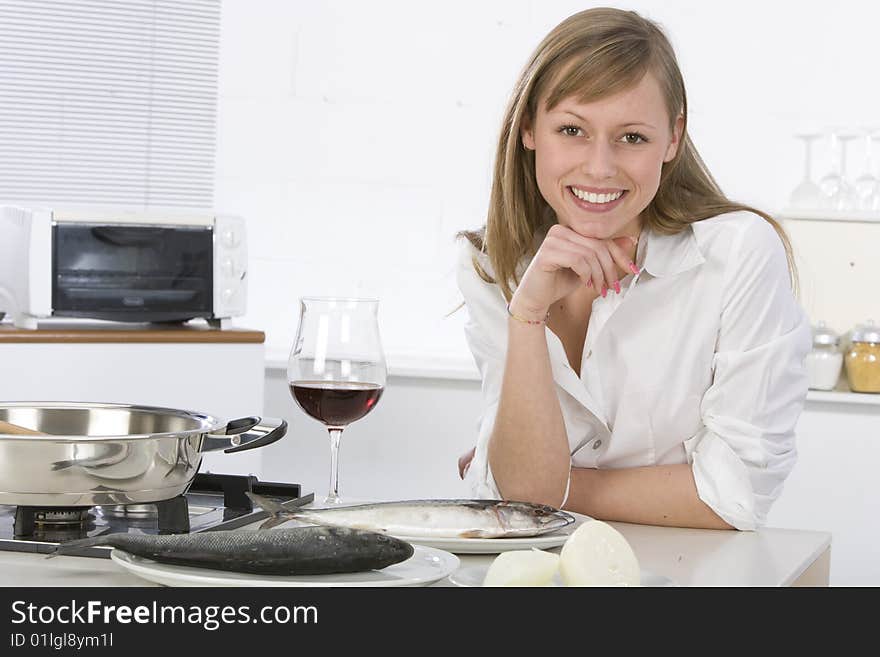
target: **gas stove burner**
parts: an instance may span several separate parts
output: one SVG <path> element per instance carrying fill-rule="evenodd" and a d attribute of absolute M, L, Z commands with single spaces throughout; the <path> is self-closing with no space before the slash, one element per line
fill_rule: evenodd
<path fill-rule="evenodd" d="M 58 543 L 85 538 L 89 537 L 89 532 L 95 528 L 94 524 L 78 526 L 57 526 L 39 527 L 35 528 L 33 534 L 26 537 L 18 537 L 21 538 L 26 538 L 38 541 L 51 542 L 56 542 Z"/>
<path fill-rule="evenodd" d="M 84 526 L 94 521 L 95 517 L 90 511 L 90 507 L 56 507 L 54 508 L 34 509 L 34 524 L 39 527 L 77 527 Z"/>
<path fill-rule="evenodd" d="M 38 540 L 54 540 L 54 537 L 79 537 L 94 528 L 95 515 L 90 512 L 91 507 L 49 507 L 45 508 L 37 507 L 20 506 L 15 509 L 14 532 L 15 537 L 32 537 Z"/>
<path fill-rule="evenodd" d="M 264 510 L 255 509 L 246 495 L 249 491 L 288 503 L 307 504 L 314 500 L 314 494 L 302 495 L 300 484 L 259 481 L 255 476 L 197 473 L 191 487 L 182 495 L 153 503 L 86 507 L 49 507 L 0 505 L 0 550 L 51 553 L 58 544 L 71 540 L 111 533 L 158 535 L 201 532 L 222 529 L 231 530 L 250 525 L 269 516 Z M 109 558 L 110 548 L 92 546 L 73 553 L 79 556 Z"/>

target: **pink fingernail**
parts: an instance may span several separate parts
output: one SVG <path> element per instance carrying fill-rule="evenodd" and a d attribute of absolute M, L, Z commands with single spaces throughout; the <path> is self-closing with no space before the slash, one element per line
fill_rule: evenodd
<path fill-rule="evenodd" d="M 607 287 L 604 283 L 601 291 L 601 295 L 603 298 L 606 297 L 607 291 Z"/>
<path fill-rule="evenodd" d="M 640 270 L 639 269 L 634 263 L 630 262 L 629 265 L 630 270 L 635 274 L 638 274 Z"/>
<path fill-rule="evenodd" d="M 617 294 L 620 294 L 621 290 L 620 286 L 619 281 L 615 280 L 613 284 L 614 289 Z"/>

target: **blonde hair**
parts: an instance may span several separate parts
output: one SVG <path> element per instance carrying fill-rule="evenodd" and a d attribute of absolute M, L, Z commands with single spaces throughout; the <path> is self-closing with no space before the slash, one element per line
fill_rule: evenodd
<path fill-rule="evenodd" d="M 533 124 L 540 99 L 545 97 L 548 110 L 569 97 L 588 103 L 634 87 L 646 73 L 653 73 L 660 85 L 672 127 L 679 115 L 684 118 L 680 144 L 674 159 L 663 164 L 658 191 L 642 215 L 644 227 L 663 234 L 676 234 L 692 223 L 731 211 L 746 210 L 765 218 L 778 233 L 785 248 L 793 291 L 797 294 L 797 274 L 791 244 L 781 225 L 766 213 L 728 199 L 719 188 L 687 134 L 687 100 L 683 78 L 671 44 L 658 25 L 634 12 L 610 8 L 594 8 L 572 15 L 557 26 L 540 43 L 522 73 L 508 103 L 495 156 L 494 172 L 486 225 L 479 230 L 458 232 L 488 257 L 495 278 L 489 275 L 475 258 L 472 265 L 483 280 L 498 284 L 508 302 L 521 276 L 518 268 L 525 256 L 533 256 L 537 232 L 555 222 L 554 212 L 540 194 L 535 175 L 535 155 L 523 146 L 520 134 L 524 125 Z"/>

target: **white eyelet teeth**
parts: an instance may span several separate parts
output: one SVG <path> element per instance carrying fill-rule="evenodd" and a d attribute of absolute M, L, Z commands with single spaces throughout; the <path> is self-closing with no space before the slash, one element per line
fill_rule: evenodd
<path fill-rule="evenodd" d="M 574 195 L 581 200 L 594 204 L 603 204 L 617 200 L 622 196 L 625 190 L 622 190 L 614 193 L 606 194 L 596 194 L 579 190 L 573 187 L 569 187 Z"/>

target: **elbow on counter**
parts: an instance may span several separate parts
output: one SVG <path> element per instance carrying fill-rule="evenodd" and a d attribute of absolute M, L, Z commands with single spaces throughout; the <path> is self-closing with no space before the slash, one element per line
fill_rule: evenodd
<path fill-rule="evenodd" d="M 493 496 L 504 500 L 545 505 L 560 509 L 567 499 L 570 480 L 571 466 L 568 452 L 563 450 L 557 459 L 548 459 L 540 463 L 532 461 L 524 464 L 496 451 L 497 442 L 491 439 L 487 451 L 481 459 L 478 454 L 475 460 L 482 464 L 473 473 L 472 487 L 479 497 Z"/>
<path fill-rule="evenodd" d="M 503 478 L 500 480 L 496 478 L 496 485 L 502 499 L 509 501 L 526 502 L 534 504 L 545 505 L 561 509 L 565 502 L 568 494 L 568 480 L 563 478 L 561 482 L 556 482 L 554 477 L 545 477 L 538 480 L 529 481 L 518 477 L 516 481 L 505 482 Z"/>
<path fill-rule="evenodd" d="M 544 505 L 552 507 L 556 509 L 561 509 L 565 501 L 565 491 L 534 491 L 521 487 L 514 487 L 509 491 L 506 489 L 500 489 L 502 499 L 507 501 L 524 502 L 539 505 Z"/>

